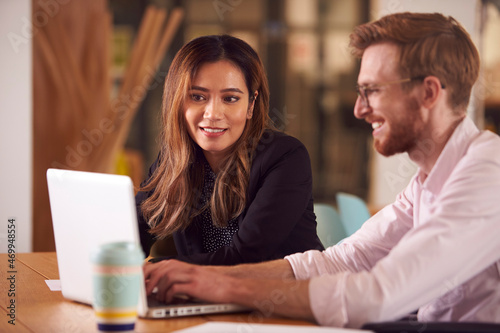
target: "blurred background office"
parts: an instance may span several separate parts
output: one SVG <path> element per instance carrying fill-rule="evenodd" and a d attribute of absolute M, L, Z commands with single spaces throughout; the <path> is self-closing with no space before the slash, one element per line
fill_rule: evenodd
<path fill-rule="evenodd" d="M 500 48 L 497 41 L 500 30 L 500 1 L 488 0 L 188 0 L 181 1 L 166 0 L 0 0 L 0 63 L 2 75 L 0 79 L 0 219 L 0 252 L 7 252 L 9 240 L 8 223 L 16 223 L 17 252 L 54 250 L 45 174 L 48 167 L 128 174 L 138 186 L 158 152 L 159 117 L 164 79 L 173 56 L 184 43 L 200 35 L 227 33 L 242 38 L 255 48 L 262 58 L 269 78 L 271 94 L 271 117 L 279 128 L 300 139 L 309 150 L 314 176 L 314 201 L 336 205 L 336 193 L 347 192 L 363 198 L 373 212 L 391 202 L 417 169 L 404 155 L 384 159 L 374 152 L 371 145 L 371 128 L 363 122 L 355 119 L 352 112 L 356 98 L 355 87 L 359 65 L 349 54 L 348 37 L 354 26 L 390 13 L 404 11 L 439 12 L 454 16 L 466 27 L 481 52 L 483 71 L 473 93 L 469 114 L 480 127 L 498 131 L 500 124 Z"/>

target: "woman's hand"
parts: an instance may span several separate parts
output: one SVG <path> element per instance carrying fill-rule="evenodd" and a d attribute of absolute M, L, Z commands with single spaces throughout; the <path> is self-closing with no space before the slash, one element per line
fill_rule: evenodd
<path fill-rule="evenodd" d="M 175 295 L 185 295 L 206 301 L 220 303 L 231 302 L 230 291 L 234 289 L 237 285 L 234 278 L 216 272 L 208 267 L 200 266 L 186 263 L 175 260 L 166 260 L 155 263 L 147 263 L 143 267 L 146 284 L 146 291 L 147 295 L 151 295 L 156 286 L 157 290 L 156 296 L 159 301 L 166 302 L 171 302 Z"/>

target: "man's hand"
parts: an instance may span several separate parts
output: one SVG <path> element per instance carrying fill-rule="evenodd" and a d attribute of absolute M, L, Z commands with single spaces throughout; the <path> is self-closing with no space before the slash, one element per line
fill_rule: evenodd
<path fill-rule="evenodd" d="M 234 303 L 253 308 L 270 315 L 277 314 L 310 320 L 314 320 L 310 306 L 308 289 L 309 281 L 290 279 L 288 269 L 289 265 L 283 260 L 272 263 L 267 263 L 245 266 L 235 266 L 230 269 L 223 267 L 201 266 L 186 263 L 175 260 L 166 260 L 156 263 L 149 263 L 144 266 L 144 274 L 146 282 L 146 291 L 149 296 L 156 287 L 158 301 L 171 302 L 174 296 L 183 295 L 214 303 Z M 242 272 L 249 268 L 256 272 L 257 267 L 263 268 L 268 266 L 285 267 L 285 274 L 283 278 L 257 279 L 235 277 L 237 268 L 240 268 Z M 275 276 L 280 269 L 269 275 Z M 263 271 L 262 275 L 266 275 Z"/>
<path fill-rule="evenodd" d="M 177 295 L 185 295 L 211 302 L 218 303 L 223 303 L 232 302 L 229 291 L 235 286 L 235 278 L 217 273 L 208 267 L 194 265 L 174 260 L 166 260 L 155 263 L 147 263 L 144 267 L 144 274 L 146 282 L 146 291 L 147 295 L 151 295 L 154 289 L 157 288 L 157 300 L 164 302 L 170 302 Z"/>

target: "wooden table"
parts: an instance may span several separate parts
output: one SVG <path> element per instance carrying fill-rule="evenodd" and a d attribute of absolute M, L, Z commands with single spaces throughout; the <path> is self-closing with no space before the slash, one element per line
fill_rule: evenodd
<path fill-rule="evenodd" d="M 16 254 L 14 258 L 9 258 L 8 254 L 0 254 L 1 280 L 0 303 L 1 309 L 0 332 L 50 332 L 85 333 L 97 331 L 93 309 L 89 306 L 67 300 L 63 297 L 60 291 L 51 291 L 44 280 L 59 280 L 56 253 L 26 253 Z M 315 325 L 309 322 L 278 317 L 270 317 L 258 312 L 218 315 L 208 315 L 176 318 L 170 319 L 139 319 L 135 327 L 135 332 L 169 332 L 205 323 L 209 321 L 219 321 L 249 323 L 258 323 L 292 325 Z M 15 325 L 8 322 L 12 321 Z"/>

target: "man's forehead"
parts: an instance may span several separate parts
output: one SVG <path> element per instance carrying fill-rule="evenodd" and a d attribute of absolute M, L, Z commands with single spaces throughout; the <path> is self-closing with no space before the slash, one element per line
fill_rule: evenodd
<path fill-rule="evenodd" d="M 362 85 L 390 80 L 398 79 L 399 49 L 395 44 L 386 42 L 384 43 L 379 43 L 369 46 L 364 52 L 361 62 L 360 71 L 358 77 L 358 84 Z"/>

